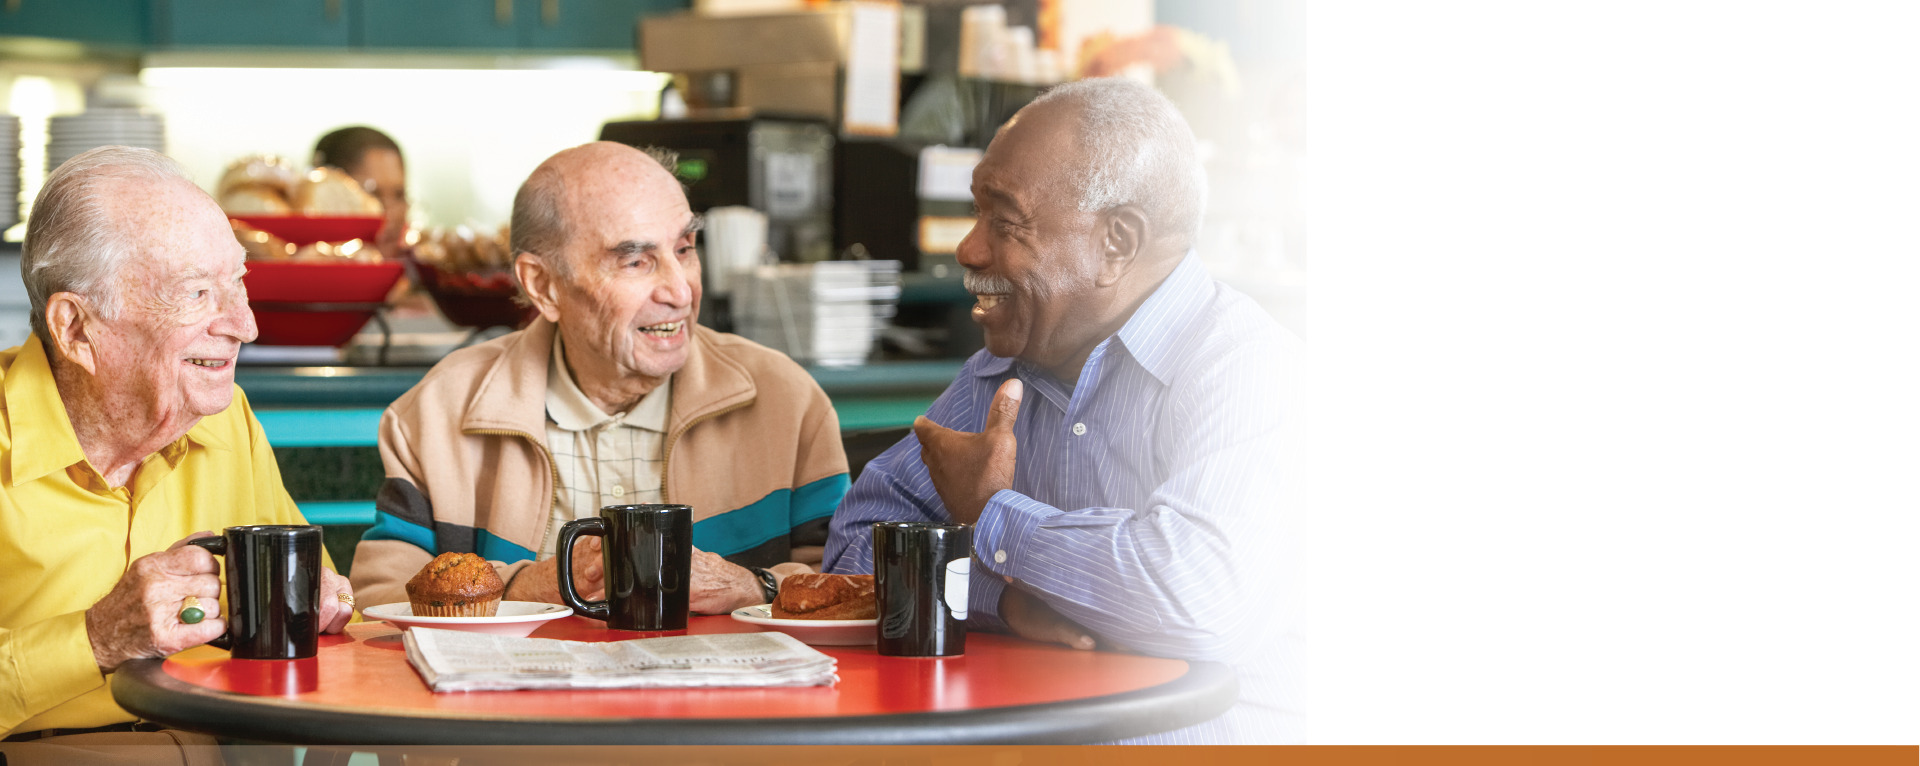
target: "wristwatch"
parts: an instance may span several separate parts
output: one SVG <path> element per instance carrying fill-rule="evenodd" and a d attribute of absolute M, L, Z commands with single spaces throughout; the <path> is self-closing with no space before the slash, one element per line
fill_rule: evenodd
<path fill-rule="evenodd" d="M 774 574 L 769 569 L 754 567 L 748 567 L 750 571 L 757 577 L 766 603 L 772 603 L 778 593 L 778 582 Z"/>

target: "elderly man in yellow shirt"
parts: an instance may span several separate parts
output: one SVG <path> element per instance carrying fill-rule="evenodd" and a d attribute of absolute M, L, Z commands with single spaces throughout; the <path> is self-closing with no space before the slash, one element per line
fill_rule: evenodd
<path fill-rule="evenodd" d="M 223 633 L 217 560 L 183 540 L 236 524 L 305 523 L 285 489 L 261 427 L 233 382 L 237 349 L 257 335 L 243 283 L 244 254 L 214 200 L 191 183 L 172 160 L 146 150 L 107 146 L 75 157 L 51 174 L 32 209 L 21 268 L 32 306 L 32 336 L 22 346 L 0 352 L 0 563 L 0 754 L 28 739 L 40 745 L 101 739 L 67 735 L 138 731 L 108 691 L 109 674 L 129 659 L 162 657 L 207 642 Z M 339 633 L 352 614 L 350 585 L 329 564 L 322 581 L 322 629 Z M 163 734 L 128 734 L 120 742 L 164 744 Z M 181 618 L 190 596 L 197 600 L 205 619 Z"/>

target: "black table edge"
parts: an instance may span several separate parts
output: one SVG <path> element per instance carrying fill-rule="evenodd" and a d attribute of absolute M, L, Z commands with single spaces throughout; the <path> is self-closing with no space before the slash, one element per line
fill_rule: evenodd
<path fill-rule="evenodd" d="M 309 745 L 869 745 L 1086 744 L 1154 734 L 1194 725 L 1221 715 L 1237 701 L 1238 683 L 1232 668 L 1218 663 L 1189 661 L 1187 674 L 1157 686 L 1118 694 L 1040 704 L 959 711 L 820 718 L 700 719 L 516 719 L 509 717 L 461 717 L 406 713 L 368 714 L 329 709 L 278 698 L 214 691 L 179 680 L 165 673 L 162 660 L 136 660 L 119 667 L 112 680 L 112 695 L 123 708 L 144 720 L 244 740 Z M 222 721 L 218 730 L 210 730 L 203 721 Z"/>

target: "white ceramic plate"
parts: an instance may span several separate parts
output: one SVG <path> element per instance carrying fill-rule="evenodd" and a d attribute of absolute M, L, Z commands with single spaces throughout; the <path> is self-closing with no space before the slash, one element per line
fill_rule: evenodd
<path fill-rule="evenodd" d="M 409 603 L 403 602 L 367 607 L 361 611 L 366 618 L 386 621 L 404 630 L 413 627 L 425 627 L 472 631 L 492 634 L 524 637 L 548 621 L 568 616 L 572 613 L 567 606 L 537 602 L 501 601 L 494 617 L 460 617 L 414 616 Z"/>
<path fill-rule="evenodd" d="M 771 616 L 771 604 L 763 604 L 734 610 L 731 615 L 735 620 L 784 632 L 807 644 L 832 646 L 849 645 L 864 645 L 876 643 L 876 619 L 855 620 L 820 620 L 778 619 Z"/>

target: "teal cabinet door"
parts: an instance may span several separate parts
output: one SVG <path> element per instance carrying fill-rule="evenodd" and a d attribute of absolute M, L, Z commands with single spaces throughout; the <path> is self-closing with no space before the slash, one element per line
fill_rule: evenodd
<path fill-rule="evenodd" d="M 27 36 L 74 40 L 93 44 L 162 49 L 229 48 L 293 48 L 486 52 L 547 51 L 635 51 L 636 23 L 641 16 L 687 10 L 688 0 L 0 0 L 0 36 Z"/>
<path fill-rule="evenodd" d="M 156 0 L 158 22 L 152 44 L 162 48 L 233 47 L 285 47 L 346 48 L 350 43 L 352 11 L 361 0 Z"/>
<path fill-rule="evenodd" d="M 689 0 L 519 0 L 518 8 L 525 9 L 519 26 L 522 32 L 520 47 L 535 50 L 615 50 L 631 53 L 636 50 L 637 21 L 640 16 L 682 11 L 689 7 Z"/>
<path fill-rule="evenodd" d="M 361 45 L 369 49 L 405 50 L 414 49 L 463 49 L 475 51 L 510 50 L 516 47 L 518 36 L 517 25 L 526 21 L 514 0 L 360 0 L 359 24 Z"/>
<path fill-rule="evenodd" d="M 119 46 L 142 46 L 148 41 L 149 0 L 95 0 L 91 2 L 76 2 L 72 0 L 9 0 L 0 4 L 0 36 L 23 36 L 52 38 Z"/>

